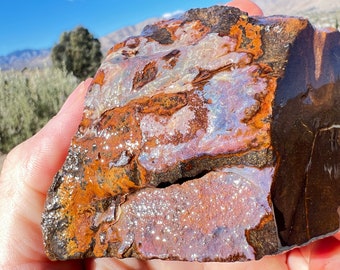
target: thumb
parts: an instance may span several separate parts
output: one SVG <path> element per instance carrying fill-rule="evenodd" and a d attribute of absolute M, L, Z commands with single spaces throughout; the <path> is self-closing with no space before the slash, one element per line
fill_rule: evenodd
<path fill-rule="evenodd" d="M 253 2 L 249 0 L 235 0 L 225 4 L 228 6 L 230 6 L 238 8 L 243 11 L 247 12 L 249 15 L 254 16 L 263 16 L 263 13 L 261 9 Z"/>
<path fill-rule="evenodd" d="M 87 80 L 79 85 L 69 97 L 60 111 L 55 117 L 48 122 L 46 126 L 42 129 L 34 136 L 16 147 L 8 154 L 3 166 L 0 177 L 0 250 L 0 264 L 5 263 L 9 265 L 20 264 L 24 264 L 28 262 L 47 260 L 43 250 L 42 238 L 40 226 L 41 216 L 47 190 L 51 183 L 54 175 L 62 164 L 67 152 L 72 136 L 75 132 L 81 119 L 84 97 L 87 89 L 91 83 L 91 80 Z"/>
<path fill-rule="evenodd" d="M 41 193 L 45 194 L 52 181 L 53 176 L 61 166 L 66 156 L 71 139 L 76 131 L 82 116 L 84 98 L 88 88 L 92 81 L 91 78 L 80 84 L 73 92 L 66 101 L 58 114 L 54 117 L 35 135 L 15 148 L 8 154 L 3 167 L 4 172 L 11 171 L 17 175 L 16 179 L 20 179 L 25 182 L 28 186 Z"/>

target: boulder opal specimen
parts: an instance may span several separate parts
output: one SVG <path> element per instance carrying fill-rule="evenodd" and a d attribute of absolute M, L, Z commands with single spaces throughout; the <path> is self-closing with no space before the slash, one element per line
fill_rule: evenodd
<path fill-rule="evenodd" d="M 339 226 L 340 178 L 340 32 L 315 30 L 306 19 L 280 16 L 268 17 L 251 17 L 237 9 L 223 6 L 214 7 L 190 10 L 180 17 L 147 26 L 140 36 L 132 37 L 114 46 L 101 65 L 87 94 L 82 121 L 73 139 L 64 165 L 56 175 L 48 193 L 42 224 L 46 253 L 51 260 L 112 256 L 120 258 L 133 256 L 144 259 L 154 258 L 195 261 L 241 261 L 257 259 L 270 254 L 276 254 L 336 232 Z"/>

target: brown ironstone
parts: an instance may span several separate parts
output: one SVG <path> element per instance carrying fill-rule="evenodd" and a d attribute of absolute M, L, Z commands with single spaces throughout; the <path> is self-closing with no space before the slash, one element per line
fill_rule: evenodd
<path fill-rule="evenodd" d="M 266 255 L 276 254 L 336 232 L 339 228 L 340 176 L 340 33 L 334 30 L 316 30 L 306 19 L 280 16 L 266 17 L 251 17 L 235 8 L 223 6 L 190 10 L 180 17 L 147 26 L 140 36 L 132 37 L 114 46 L 108 53 L 97 73 L 86 97 L 83 118 L 71 143 L 65 163 L 56 175 L 48 193 L 42 220 L 42 228 L 46 253 L 51 260 L 112 256 L 120 258 L 130 257 L 196 261 L 241 261 L 259 259 Z"/>

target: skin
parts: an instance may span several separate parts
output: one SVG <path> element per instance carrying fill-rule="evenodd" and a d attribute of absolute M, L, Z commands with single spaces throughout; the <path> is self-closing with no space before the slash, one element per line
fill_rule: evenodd
<path fill-rule="evenodd" d="M 229 2 L 225 5 L 230 6 L 232 6 L 240 9 L 244 11 L 248 12 L 249 15 L 256 16 L 263 16 L 263 12 L 262 11 L 254 2 L 247 0 L 235 0 L 230 2 Z"/>
<path fill-rule="evenodd" d="M 80 84 L 69 97 L 58 114 L 48 122 L 46 126 L 34 136 L 16 147 L 9 153 L 4 163 L 0 178 L 0 269 L 37 269 L 116 269 L 121 270 L 144 269 L 212 270 L 217 269 L 226 270 L 277 269 L 310 270 L 323 269 L 333 270 L 340 269 L 340 234 L 313 243 L 303 248 L 298 248 L 284 254 L 273 256 L 268 256 L 258 261 L 239 263 L 206 263 L 172 262 L 158 260 L 144 261 L 133 259 L 120 260 L 112 258 L 107 258 L 83 260 L 60 262 L 50 262 L 44 252 L 40 223 L 47 190 L 51 183 L 54 175 L 61 166 L 66 156 L 70 141 L 77 128 L 81 118 L 85 94 L 91 82 L 91 78 Z M 236 0 L 231 3 L 251 14 L 258 14 L 258 7 L 245 0 Z"/>

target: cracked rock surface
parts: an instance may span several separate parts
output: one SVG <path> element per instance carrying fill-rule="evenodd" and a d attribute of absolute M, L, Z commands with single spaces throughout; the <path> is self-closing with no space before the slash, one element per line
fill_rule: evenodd
<path fill-rule="evenodd" d="M 146 27 L 140 36 L 132 37 L 115 45 L 108 53 L 97 73 L 86 97 L 83 118 L 71 143 L 65 163 L 56 175 L 48 193 L 42 220 L 45 249 L 49 258 L 53 260 L 112 256 L 120 258 L 130 257 L 196 261 L 246 261 L 281 252 L 336 232 L 339 226 L 340 178 L 340 32 L 315 30 L 306 19 L 289 17 L 251 17 L 235 8 L 220 6 L 189 10 L 182 17 L 160 22 Z"/>

